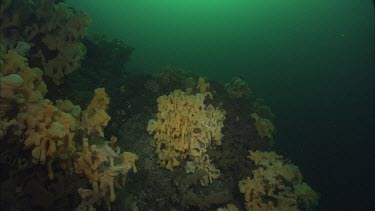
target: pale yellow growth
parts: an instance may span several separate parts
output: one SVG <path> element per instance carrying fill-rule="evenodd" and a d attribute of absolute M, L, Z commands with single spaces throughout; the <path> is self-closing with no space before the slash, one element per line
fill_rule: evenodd
<path fill-rule="evenodd" d="M 283 211 L 296 210 L 310 210 L 317 205 L 318 198 L 318 194 L 305 183 L 303 181 L 302 175 L 298 167 L 283 160 L 283 157 L 273 152 L 250 151 L 249 158 L 254 161 L 257 169 L 253 170 L 253 178 L 248 177 L 245 179 L 240 181 L 238 185 L 240 190 L 244 195 L 246 206 L 246 210 L 251 211 L 258 211 L 279 210 Z"/>
<path fill-rule="evenodd" d="M 109 142 L 105 142 L 101 145 L 89 145 L 87 138 L 83 138 L 83 151 L 81 152 L 76 164 L 78 173 L 81 173 L 88 177 L 93 189 L 80 189 L 79 192 L 83 200 L 76 210 L 94 209 L 94 205 L 102 200 L 105 200 L 109 209 L 110 209 L 110 203 L 115 201 L 116 197 L 115 190 L 115 184 L 116 177 L 120 175 L 122 178 L 122 183 L 124 186 L 127 173 L 132 169 L 135 174 L 137 170 L 135 164 L 138 159 L 138 156 L 129 152 L 120 153 L 120 149 L 117 147 L 113 148 L 109 146 Z"/>
<path fill-rule="evenodd" d="M 76 105 L 75 105 L 69 100 L 57 100 L 56 103 L 56 107 L 57 107 L 61 110 L 67 113 L 69 113 L 76 118 L 79 118 L 81 114 L 81 110 L 80 106 Z"/>
<path fill-rule="evenodd" d="M 24 80 L 17 74 L 12 74 L 2 77 L 2 75 L 0 72 L 0 138 L 3 138 L 7 133 L 9 128 L 16 125 L 17 121 L 15 117 L 8 114 L 17 107 L 17 102 L 21 103 L 25 100 L 22 95 L 17 94 L 20 89 L 22 89 L 22 84 L 23 86 Z"/>
<path fill-rule="evenodd" d="M 107 111 L 109 105 L 110 99 L 106 93 L 104 88 L 99 88 L 95 89 L 95 95 L 88 106 L 84 112 L 83 110 L 82 116 L 81 127 L 86 130 L 89 135 L 93 133 L 99 135 L 100 137 L 104 137 L 103 128 L 107 125 L 111 118 L 107 113 L 106 111 Z"/>
<path fill-rule="evenodd" d="M 74 132 L 78 127 L 77 119 L 70 114 L 62 111 L 54 105 L 48 100 L 42 100 L 37 103 L 26 103 L 25 110 L 20 112 L 17 117 L 19 127 L 21 131 L 25 130 L 24 134 L 25 138 L 24 143 L 26 147 L 32 149 L 33 162 L 44 164 L 48 161 L 59 160 L 62 168 L 71 171 L 73 170 L 72 159 L 75 152 L 75 145 L 73 142 Z M 49 177 L 53 178 L 52 170 L 49 169 Z M 50 167 L 50 163 L 48 167 Z"/>
<path fill-rule="evenodd" d="M 37 35 L 41 40 L 41 42 L 51 51 L 56 52 L 55 57 L 47 56 L 48 53 L 40 51 L 34 54 L 33 57 L 40 59 L 45 75 L 51 78 L 55 84 L 60 85 L 63 81 L 64 77 L 80 67 L 81 61 L 84 57 L 86 53 L 86 49 L 80 40 L 86 36 L 86 29 L 90 22 L 90 18 L 82 12 L 77 11 L 67 6 L 63 3 L 56 4 L 46 1 L 34 12 L 39 15 L 40 22 L 32 24 L 28 24 L 23 30 L 27 41 L 32 42 Z"/>
<path fill-rule="evenodd" d="M 80 114 L 80 109 L 73 112 L 74 116 L 71 115 L 69 111 L 62 110 L 55 106 L 48 100 L 43 98 L 48 89 L 42 78 L 43 73 L 40 69 L 28 67 L 27 59 L 18 54 L 17 52 L 10 50 L 1 58 L 1 82 L 0 86 L 1 90 L 1 110 L 0 114 L 2 126 L 0 136 L 4 136 L 12 125 L 14 128 L 13 133 L 16 135 L 22 135 L 25 147 L 31 149 L 34 163 L 48 164 L 49 177 L 53 179 L 53 173 L 51 167 L 53 161 L 58 160 L 62 168 L 71 172 L 73 169 L 72 159 L 75 152 L 75 146 L 73 142 L 74 132 L 78 127 L 78 117 Z M 69 105 L 76 108 L 80 106 Z"/>
<path fill-rule="evenodd" d="M 47 91 L 47 87 L 42 78 L 43 72 L 38 68 L 32 68 L 28 67 L 27 59 L 18 54 L 14 51 L 10 51 L 2 57 L 2 64 L 0 67 L 1 73 L 4 78 L 7 78 L 2 80 L 7 80 L 5 84 L 1 83 L 2 92 L 8 92 L 11 86 L 15 86 L 11 92 L 15 96 L 9 96 L 10 92 L 6 98 L 16 97 L 24 99 L 20 101 L 37 102 L 43 98 Z"/>
<path fill-rule="evenodd" d="M 204 170 L 206 174 L 201 181 L 202 185 L 207 185 L 220 175 L 220 171 L 212 164 L 206 152 L 209 147 L 221 144 L 222 135 L 221 131 L 226 112 L 211 105 L 206 106 L 204 103 L 205 97 L 203 94 L 199 93 L 195 95 L 190 95 L 180 90 L 176 90 L 167 96 L 161 96 L 157 99 L 158 103 L 158 110 L 157 119 L 150 119 L 147 130 L 150 134 L 154 134 L 154 145 L 159 158 L 159 162 L 162 167 L 171 170 L 175 167 L 180 165 L 180 159 L 184 159 L 188 157 L 191 161 L 187 164 L 186 169 L 187 173 L 194 172 L 198 169 Z"/>
<path fill-rule="evenodd" d="M 16 119 L 0 118 L 0 139 L 4 137 L 6 134 L 9 128 L 13 126 L 17 125 L 17 123 Z"/>
<path fill-rule="evenodd" d="M 265 138 L 265 137 L 272 141 L 273 139 L 273 135 L 275 131 L 275 128 L 272 122 L 268 119 L 261 117 L 256 113 L 252 113 L 251 116 L 255 121 L 255 125 L 259 135 L 261 138 Z"/>
<path fill-rule="evenodd" d="M 231 81 L 231 82 L 226 84 L 226 90 L 229 95 L 235 98 L 245 98 L 250 96 L 251 92 L 246 81 L 239 77 L 233 77 Z"/>
<path fill-rule="evenodd" d="M 206 82 L 204 78 L 200 77 L 199 77 L 198 81 L 197 86 L 196 88 L 198 89 L 200 93 L 204 95 L 206 97 L 210 97 L 208 98 L 212 99 L 212 94 L 209 90 L 210 86 L 209 82 Z"/>
<path fill-rule="evenodd" d="M 74 44 L 68 47 L 61 48 L 58 55 L 54 59 L 46 60 L 44 56 L 41 55 L 43 68 L 46 76 L 50 77 L 56 85 L 60 85 L 63 81 L 64 77 L 70 74 L 75 70 L 80 67 L 81 63 L 80 63 L 86 53 L 86 50 L 83 44 L 79 43 Z M 55 41 L 58 42 L 59 40 Z"/>
<path fill-rule="evenodd" d="M 76 169 L 78 173 L 82 173 L 89 179 L 90 183 L 92 183 L 98 181 L 99 177 L 99 171 L 97 168 L 100 164 L 106 161 L 106 156 L 102 154 L 92 152 L 96 152 L 96 147 L 95 145 L 91 146 L 91 150 L 87 138 L 83 138 L 83 147 L 82 152 L 79 153 L 80 156 L 77 160 L 77 167 Z"/>
<path fill-rule="evenodd" d="M 22 88 L 24 81 L 22 77 L 17 74 L 12 74 L 14 73 L 11 74 L 4 77 L 0 73 L 0 97 L 4 99 L 16 99 L 17 91 L 18 91 Z"/>
<path fill-rule="evenodd" d="M 222 208 L 218 208 L 217 211 L 239 211 L 239 209 L 233 204 L 227 204 L 227 206 Z"/>

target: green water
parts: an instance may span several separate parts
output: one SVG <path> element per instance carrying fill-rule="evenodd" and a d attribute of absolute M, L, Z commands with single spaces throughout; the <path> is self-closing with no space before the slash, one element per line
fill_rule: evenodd
<path fill-rule="evenodd" d="M 69 2 L 75 7 L 84 10 L 92 19 L 89 35 L 97 33 L 120 39 L 136 48 L 127 67 L 130 71 L 157 72 L 161 66 L 169 64 L 195 71 L 210 78 L 227 82 L 233 75 L 240 75 L 246 80 L 256 95 L 265 98 L 278 118 L 276 123 L 278 130 L 276 146 L 300 167 L 308 183 L 322 194 L 318 210 L 368 210 L 374 205 L 371 197 L 374 193 L 373 171 L 375 166 L 374 148 L 374 8 L 371 1 L 329 0 L 308 1 L 298 0 L 250 0 L 246 1 L 202 0 L 157 0 L 149 1 L 133 0 L 82 0 Z"/>

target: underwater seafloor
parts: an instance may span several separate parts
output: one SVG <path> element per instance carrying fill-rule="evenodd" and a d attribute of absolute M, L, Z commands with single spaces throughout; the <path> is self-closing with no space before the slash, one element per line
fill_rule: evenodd
<path fill-rule="evenodd" d="M 1 113 L 0 141 L 1 189 L 0 210 L 216 210 L 313 210 L 318 204 L 319 194 L 303 182 L 302 174 L 292 161 L 273 152 L 273 141 L 276 131 L 274 127 L 275 115 L 262 99 L 258 99 L 243 79 L 237 76 L 226 84 L 212 80 L 208 77 L 167 65 L 154 75 L 127 71 L 126 64 L 134 48 L 118 40 L 109 40 L 102 36 L 87 36 L 85 31 L 90 21 L 85 14 L 50 0 L 28 1 L 1 1 Z"/>

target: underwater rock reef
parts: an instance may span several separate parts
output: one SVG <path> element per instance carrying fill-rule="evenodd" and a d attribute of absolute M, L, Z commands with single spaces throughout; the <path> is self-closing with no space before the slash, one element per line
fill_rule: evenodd
<path fill-rule="evenodd" d="M 169 65 L 162 67 L 158 74 L 151 75 L 128 71 L 125 65 L 134 49 L 119 40 L 109 40 L 102 36 L 86 37 L 86 31 L 91 19 L 83 12 L 67 6 L 62 1 L 44 0 L 29 1 L 23 0 L 0 2 L 0 27 L 1 31 L 0 56 L 0 116 L 1 120 L 0 135 L 1 196 L 0 201 L 1 210 L 232 210 L 312 210 L 317 206 L 319 195 L 305 183 L 299 168 L 272 150 L 276 130 L 274 125 L 275 117 L 268 106 L 254 95 L 246 81 L 237 77 L 225 84 L 191 72 Z"/>

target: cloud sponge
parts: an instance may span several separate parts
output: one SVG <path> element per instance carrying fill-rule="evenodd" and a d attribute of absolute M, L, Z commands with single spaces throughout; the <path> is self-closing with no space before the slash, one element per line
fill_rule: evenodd
<path fill-rule="evenodd" d="M 318 194 L 305 183 L 302 182 L 303 178 L 301 173 L 297 166 L 286 162 L 285 161 L 282 156 L 272 152 L 250 151 L 249 158 L 254 162 L 257 169 L 253 170 L 253 178 L 248 177 L 245 179 L 240 181 L 238 185 L 239 185 L 240 192 L 244 194 L 246 205 L 246 210 L 251 211 L 255 210 L 259 211 L 280 210 L 310 210 L 317 205 L 318 199 Z"/>
<path fill-rule="evenodd" d="M 195 95 L 191 95 L 180 90 L 176 90 L 167 96 L 161 96 L 157 99 L 158 103 L 158 108 L 157 119 L 151 119 L 148 124 L 148 130 L 150 134 L 154 134 L 154 145 L 159 158 L 159 162 L 162 167 L 171 170 L 175 167 L 180 165 L 180 159 L 184 159 L 188 157 L 192 160 L 187 163 L 185 168 L 187 173 L 192 173 L 200 169 L 207 173 L 201 180 L 201 185 L 207 185 L 220 175 L 220 171 L 212 164 L 206 152 L 209 147 L 221 144 L 222 135 L 221 130 L 224 125 L 223 122 L 225 118 L 225 111 L 210 105 L 204 105 L 205 95 L 201 93 Z"/>

